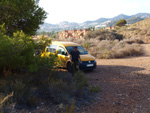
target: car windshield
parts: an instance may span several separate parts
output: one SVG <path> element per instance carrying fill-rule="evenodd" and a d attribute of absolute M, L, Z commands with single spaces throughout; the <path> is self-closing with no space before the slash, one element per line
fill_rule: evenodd
<path fill-rule="evenodd" d="M 81 46 L 77 46 L 78 50 L 80 53 L 80 55 L 83 55 L 88 54 L 86 50 Z M 70 46 L 66 47 L 66 48 L 69 53 L 70 55 L 71 53 L 71 51 L 75 49 L 73 48 L 76 46 Z"/>

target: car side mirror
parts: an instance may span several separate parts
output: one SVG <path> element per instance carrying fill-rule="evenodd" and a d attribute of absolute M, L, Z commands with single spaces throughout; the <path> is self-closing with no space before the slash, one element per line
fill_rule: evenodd
<path fill-rule="evenodd" d="M 64 52 L 63 50 L 62 55 L 63 55 L 67 56 L 67 52 Z"/>

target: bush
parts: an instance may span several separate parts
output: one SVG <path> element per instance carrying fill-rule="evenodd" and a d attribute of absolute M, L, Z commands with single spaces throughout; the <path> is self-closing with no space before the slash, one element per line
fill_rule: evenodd
<path fill-rule="evenodd" d="M 3 26 L 2 24 L 0 27 L 0 68 L 1 72 L 2 72 L 0 77 L 2 81 L 0 81 L 0 93 L 4 94 L 5 95 L 11 93 L 9 92 L 14 92 L 14 95 L 11 101 L 12 102 L 16 103 L 16 105 L 22 105 L 33 106 L 36 104 L 36 100 L 34 94 L 33 96 L 32 88 L 36 88 L 39 89 L 41 85 L 46 87 L 47 83 L 48 82 L 45 83 L 46 80 L 48 80 L 48 76 L 44 76 L 45 73 L 49 73 L 57 64 L 57 56 L 55 55 L 51 55 L 47 57 L 42 57 L 41 59 L 41 54 L 35 54 L 36 50 L 40 51 L 45 49 L 46 45 L 50 44 L 51 41 L 46 39 L 47 38 L 41 37 L 41 38 L 39 42 L 35 42 L 31 37 L 23 33 L 22 31 L 14 33 L 12 37 L 5 35 L 5 29 L 3 29 L 4 24 Z M 42 73 L 43 76 L 38 76 L 39 73 Z"/>
<path fill-rule="evenodd" d="M 117 40 L 111 41 L 107 40 L 99 41 L 95 39 L 96 40 L 90 40 L 91 45 L 88 49 L 88 51 L 89 53 L 97 58 L 105 59 L 116 58 L 121 58 L 129 56 L 138 56 L 143 54 L 143 52 L 142 47 L 137 44 L 134 43 L 128 44 L 127 40 L 120 41 L 120 42 Z M 138 43 L 135 39 L 133 42 L 137 42 Z M 98 46 L 95 46 L 96 45 Z"/>
<path fill-rule="evenodd" d="M 15 81 L 11 81 L 7 86 L 6 88 L 9 88 L 5 90 L 8 91 L 12 91 L 14 92 L 13 101 L 14 103 L 15 101 L 18 105 L 22 105 L 35 106 L 36 103 L 35 98 L 33 102 L 33 95 L 31 91 L 31 89 L 29 83 L 26 83 L 22 81 L 19 79 L 20 80 L 15 79 Z"/>
<path fill-rule="evenodd" d="M 71 104 L 69 108 L 67 104 L 65 112 L 61 112 L 64 113 L 75 113 L 75 107 L 76 109 L 75 102 L 77 102 L 73 99 Z"/>
<path fill-rule="evenodd" d="M 115 39 L 122 40 L 123 38 L 123 36 L 116 33 L 104 30 L 97 30 L 93 31 L 90 31 L 85 35 L 85 39 L 91 39 L 91 38 L 99 40 L 117 40 Z"/>
<path fill-rule="evenodd" d="M 70 100 L 73 98 L 77 99 L 75 98 L 81 97 L 85 94 L 84 90 L 88 90 L 88 83 L 86 77 L 85 77 L 83 72 L 78 72 L 76 73 L 74 78 L 72 78 L 72 76 L 65 73 L 65 74 L 61 72 L 61 74 L 57 68 L 57 55 L 54 55 L 50 54 L 50 55 L 45 57 L 41 57 L 41 55 L 40 51 L 44 50 L 46 46 L 46 45 L 50 44 L 51 40 L 47 40 L 45 37 L 41 37 L 41 38 L 38 42 L 33 41 L 31 37 L 25 34 L 21 31 L 22 32 L 16 32 L 12 37 L 5 35 L 5 28 L 4 30 L 2 25 L 0 31 L 0 62 L 1 62 L 0 66 L 2 71 L 1 75 L 6 75 L 4 76 L 0 76 L 0 95 L 2 92 L 3 96 L 5 96 L 13 91 L 14 93 L 13 97 L 8 101 L 11 103 L 16 103 L 16 108 L 21 108 L 25 106 L 31 107 L 36 105 L 38 99 L 36 98 L 39 98 L 52 101 L 54 103 L 63 103 L 70 104 Z M 72 109 L 74 112 L 74 106 L 70 107 L 72 108 L 68 108 L 68 112 L 72 112 Z M 35 52 L 39 51 L 38 54 Z M 73 106 L 75 103 L 74 101 Z"/>
<path fill-rule="evenodd" d="M 2 82 L 1 80 L 2 84 L 1 84 L 2 86 L 0 88 L 0 93 L 5 94 L 3 95 L 11 94 L 9 93 L 13 92 L 13 94 L 12 98 L 8 100 L 8 103 L 12 103 L 12 102 L 16 103 L 17 107 L 19 105 L 23 105 L 34 106 L 36 102 L 35 100 L 33 103 L 33 96 L 31 90 L 31 86 L 30 86 L 31 84 L 29 80 L 29 78 L 28 76 L 28 80 L 26 79 L 13 77 L 9 76 L 11 77 L 7 77 L 7 79 L 5 78 L 4 80 L 4 77 Z M 27 81 L 23 81 L 24 80 L 25 80 Z"/>
<path fill-rule="evenodd" d="M 123 42 L 130 44 L 136 43 L 139 44 L 143 44 L 144 42 L 139 38 L 131 38 L 129 39 L 124 39 Z"/>
<path fill-rule="evenodd" d="M 86 49 L 88 49 L 90 46 L 90 42 L 85 42 L 81 45 Z"/>
<path fill-rule="evenodd" d="M 123 26 L 128 23 L 127 22 L 125 19 L 123 19 L 119 20 L 118 22 L 116 22 L 115 26 Z"/>
<path fill-rule="evenodd" d="M 5 31 L 3 28 L 3 26 L 1 26 L 0 33 L 1 33 L 0 38 L 0 65 L 1 71 L 6 72 L 11 72 L 9 73 L 16 71 L 21 71 L 26 70 L 32 72 L 38 71 L 38 70 L 40 67 L 42 61 L 43 63 L 42 67 L 43 66 L 45 62 L 45 65 L 48 64 L 52 65 L 55 64 L 51 62 L 54 60 L 49 61 L 49 59 L 42 58 L 40 58 L 40 54 L 36 55 L 35 53 L 37 50 L 41 51 L 45 49 L 46 45 L 50 44 L 51 41 L 49 40 L 47 40 L 42 37 L 40 41 L 38 43 L 34 42 L 32 38 L 30 36 L 26 35 L 21 31 L 22 32 L 17 31 L 19 32 L 14 33 L 13 37 L 8 37 L 10 36 L 5 35 Z M 43 60 L 43 59 L 48 61 L 44 62 L 43 61 Z M 51 59 L 53 59 L 52 57 Z"/>
<path fill-rule="evenodd" d="M 80 96 L 81 96 L 85 88 L 87 88 L 89 86 L 87 80 L 87 79 L 84 74 L 83 72 L 79 71 L 77 73 L 76 71 L 74 78 L 73 79 L 73 83 L 77 92 L 77 95 Z"/>
<path fill-rule="evenodd" d="M 121 58 L 129 56 L 138 56 L 143 54 L 143 52 L 142 47 L 138 44 L 142 44 L 143 42 L 143 41 L 137 38 L 128 39 L 118 40 L 114 38 L 110 38 L 110 36 L 108 36 L 109 38 L 107 39 L 114 39 L 112 40 L 107 40 L 105 36 L 105 35 L 101 37 L 105 37 L 105 39 L 103 38 L 105 40 L 101 40 L 97 37 L 98 38 L 92 38 L 90 35 L 89 39 L 72 39 L 74 38 L 70 39 L 64 39 L 64 41 L 70 41 L 70 40 L 77 43 L 81 44 L 89 53 L 97 58 L 104 59 L 117 58 Z M 105 31 L 103 32 L 104 34 L 108 32 L 109 31 Z M 91 35 L 92 32 L 95 32 L 93 31 L 89 33 Z M 95 31 L 98 32 L 98 33 L 103 31 Z M 87 36 L 89 36 L 88 34 Z"/>
<path fill-rule="evenodd" d="M 142 47 L 137 44 L 130 44 L 132 45 L 127 44 L 122 48 L 117 49 L 119 48 L 117 47 L 115 47 L 111 50 L 113 50 L 112 54 L 112 58 L 120 58 L 128 56 L 138 56 L 143 54 L 143 52 Z"/>
<path fill-rule="evenodd" d="M 7 70 L 11 71 L 17 69 L 21 69 L 28 68 L 28 70 L 30 66 L 35 64 L 35 59 L 33 55 L 34 53 L 34 47 L 35 45 L 32 39 L 30 39 L 32 38 L 27 36 L 22 32 L 18 32 L 13 34 L 15 35 L 11 38 L 5 35 L 1 36 L 0 41 L 0 63 L 1 61 L 0 67 L 4 69 L 2 70 Z"/>
<path fill-rule="evenodd" d="M 85 94 L 86 95 L 88 95 L 90 94 L 86 92 L 89 92 L 88 83 L 88 81 L 83 72 L 77 72 L 73 78 L 69 73 L 63 72 L 59 72 L 59 70 L 54 70 L 51 72 L 46 74 L 40 73 L 36 74 L 37 78 L 33 77 L 34 79 L 32 83 L 35 84 L 36 84 L 37 90 L 35 92 L 37 98 L 41 98 L 43 100 L 48 100 L 54 103 L 55 104 L 62 104 L 60 103 L 67 104 L 71 104 L 71 103 L 70 99 L 71 101 L 74 97 L 75 101 L 77 98 L 83 98 Z M 36 81 L 38 82 L 35 82 Z"/>
<path fill-rule="evenodd" d="M 100 87 L 96 86 L 92 86 L 91 88 L 90 86 L 90 92 L 94 93 L 98 93 L 100 91 Z"/>

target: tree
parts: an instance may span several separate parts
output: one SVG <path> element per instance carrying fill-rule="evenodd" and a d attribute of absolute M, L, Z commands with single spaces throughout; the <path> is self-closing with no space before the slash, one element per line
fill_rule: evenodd
<path fill-rule="evenodd" d="M 38 43 L 34 43 L 36 42 L 32 39 L 32 37 L 25 34 L 21 31 L 17 31 L 15 34 L 14 32 L 12 37 L 11 35 L 11 37 L 5 34 L 6 33 L 5 31 L 4 24 L 2 25 L 0 25 L 0 76 L 3 71 L 7 71 L 14 72 L 18 70 L 19 69 L 20 71 L 26 69 L 26 71 L 28 71 L 33 72 L 38 70 L 39 69 L 45 67 L 43 68 L 53 69 L 48 66 L 51 66 L 55 63 L 52 63 L 54 58 L 55 57 L 51 57 L 51 59 L 45 59 L 46 61 L 43 60 L 43 58 L 41 58 L 41 51 L 44 51 L 46 46 L 51 44 L 51 39 L 47 39 L 46 37 L 41 37 L 39 41 L 38 39 Z M 42 63 L 42 67 L 41 65 Z"/>
<path fill-rule="evenodd" d="M 40 24 L 44 24 L 43 23 L 46 18 L 47 13 L 41 8 L 38 5 L 38 1 L 32 0 L 1 0 L 0 3 L 0 24 L 1 26 L 4 22 L 5 24 L 5 28 L 7 32 L 7 35 L 12 36 L 14 32 L 22 30 L 25 33 L 29 35 L 34 35 L 39 27 Z"/>
<path fill-rule="evenodd" d="M 123 26 L 128 22 L 124 19 L 119 20 L 118 22 L 116 22 L 115 26 Z"/>
<path fill-rule="evenodd" d="M 90 31 L 94 31 L 95 29 L 95 27 L 90 27 L 88 28 Z"/>

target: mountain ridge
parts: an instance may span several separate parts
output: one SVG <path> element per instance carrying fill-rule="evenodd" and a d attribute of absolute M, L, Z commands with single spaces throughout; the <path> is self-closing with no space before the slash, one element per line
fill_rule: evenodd
<path fill-rule="evenodd" d="M 132 24 L 139 21 L 144 19 L 150 17 L 150 13 L 138 13 L 130 16 L 123 14 L 121 14 L 111 18 L 101 18 L 91 21 L 86 21 L 82 23 L 72 22 L 65 21 L 61 22 L 58 24 L 54 24 L 46 23 L 46 22 L 42 25 L 40 27 L 39 32 L 42 31 L 48 32 L 55 31 L 69 30 L 72 29 L 82 29 L 92 27 L 98 26 L 103 27 L 110 26 L 114 26 L 117 21 L 121 19 L 126 19 L 128 23 L 128 24 Z"/>

